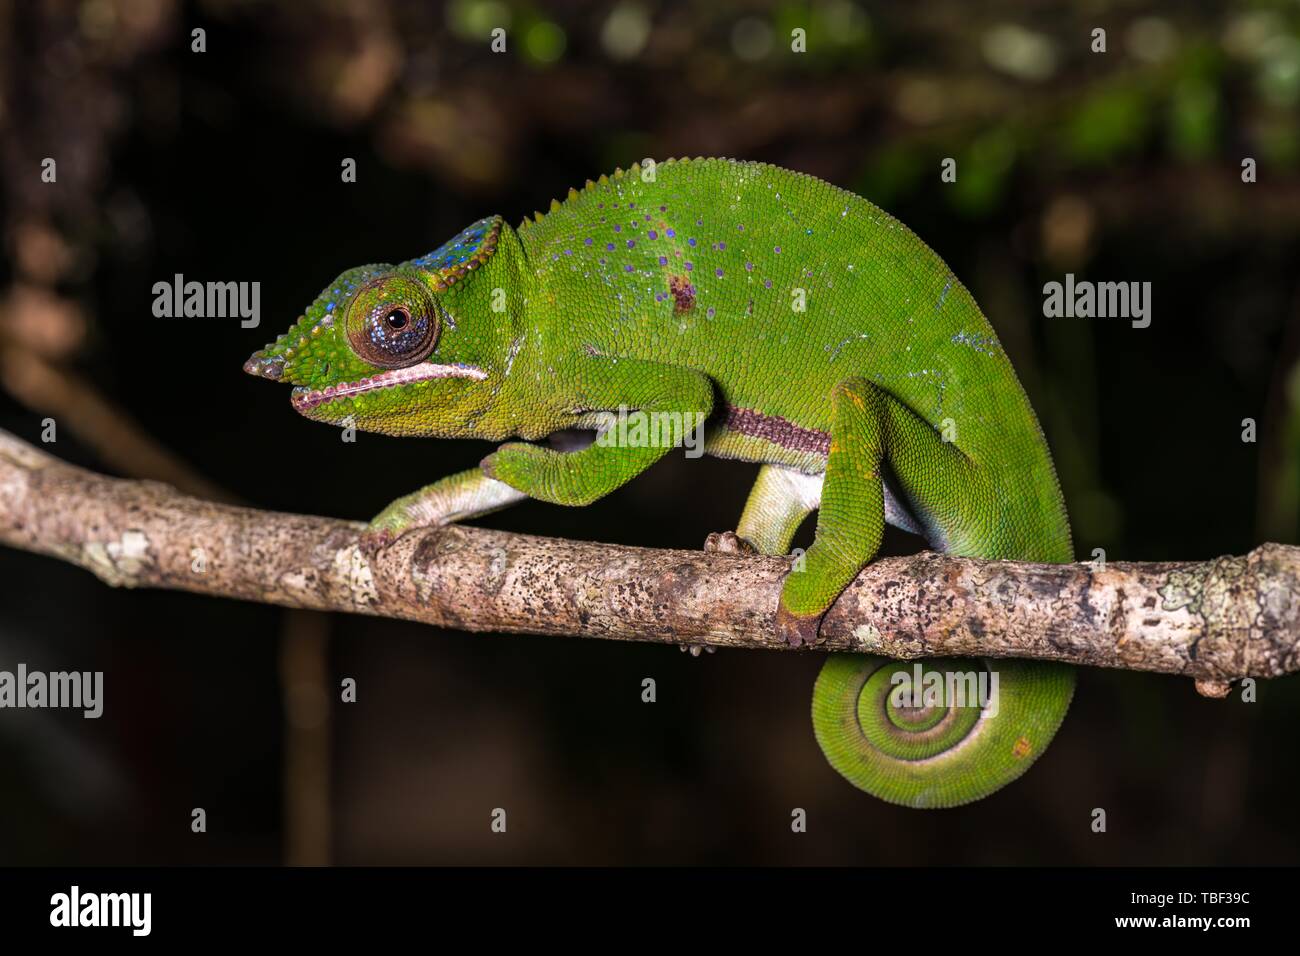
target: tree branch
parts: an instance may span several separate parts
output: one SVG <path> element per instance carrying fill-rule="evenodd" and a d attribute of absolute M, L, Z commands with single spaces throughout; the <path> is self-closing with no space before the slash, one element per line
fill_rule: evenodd
<path fill-rule="evenodd" d="M 655 550 L 533 537 L 470 527 L 416 530 L 369 559 L 358 546 L 362 523 L 241 508 L 190 498 L 160 483 L 114 479 L 74 467 L 0 431 L 0 543 L 73 562 L 113 585 L 162 587 L 290 606 L 401 618 L 470 631 L 500 631 L 780 650 L 771 625 L 787 562 L 784 558 Z M 879 560 L 863 570 L 825 617 L 819 649 L 870 652 L 901 658 L 948 655 L 1048 659 L 1078 664 L 1172 673 L 1196 678 L 1202 693 L 1222 695 L 1233 678 L 1277 676 L 1300 669 L 1300 548 L 1267 543 L 1247 555 L 1200 562 L 1048 565 L 960 558 L 931 553 Z"/>

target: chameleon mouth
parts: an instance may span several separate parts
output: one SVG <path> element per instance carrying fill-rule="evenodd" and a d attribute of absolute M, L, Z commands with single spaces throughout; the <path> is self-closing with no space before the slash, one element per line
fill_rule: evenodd
<path fill-rule="evenodd" d="M 290 400 L 295 410 L 305 413 L 325 403 L 385 388 L 441 378 L 458 378 L 481 380 L 487 378 L 487 373 L 478 367 L 462 363 L 448 364 L 424 362 L 412 366 L 389 370 L 351 382 L 340 383 L 321 389 L 309 389 L 303 386 L 294 387 Z"/>

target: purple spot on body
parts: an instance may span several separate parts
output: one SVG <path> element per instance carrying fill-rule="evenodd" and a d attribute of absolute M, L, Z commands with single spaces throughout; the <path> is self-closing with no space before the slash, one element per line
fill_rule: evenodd
<path fill-rule="evenodd" d="M 665 233 L 668 238 L 674 238 L 676 234 L 674 229 L 668 227 L 665 232 Z"/>
<path fill-rule="evenodd" d="M 720 250 L 725 250 L 726 248 L 726 243 L 724 242 L 719 242 L 717 245 Z"/>
<path fill-rule="evenodd" d="M 593 242 L 592 238 L 587 238 L 584 243 L 586 246 L 590 246 L 594 243 Z"/>
<path fill-rule="evenodd" d="M 654 230 L 650 230 L 648 233 L 648 238 L 652 240 L 657 239 L 657 232 Z"/>
<path fill-rule="evenodd" d="M 667 257 L 661 255 L 658 260 L 661 266 L 666 266 L 668 261 Z"/>
<path fill-rule="evenodd" d="M 694 238 L 690 238 L 686 241 L 688 241 L 688 245 L 692 247 L 696 246 L 696 241 Z"/>
<path fill-rule="evenodd" d="M 669 290 L 675 300 L 674 313 L 683 313 L 692 309 L 695 301 L 695 288 L 686 277 L 673 275 L 669 277 Z"/>
<path fill-rule="evenodd" d="M 625 271 L 628 272 L 632 272 L 634 269 L 633 265 L 629 264 L 625 266 Z"/>
<path fill-rule="evenodd" d="M 738 231 L 744 231 L 744 227 L 745 228 L 743 224 L 739 224 L 737 227 Z"/>
<path fill-rule="evenodd" d="M 635 208 L 636 205 L 635 202 L 631 202 L 628 205 L 628 209 Z"/>
<path fill-rule="evenodd" d="M 635 247 L 635 241 L 630 239 L 626 243 L 627 249 L 631 249 Z"/>
<path fill-rule="evenodd" d="M 615 224 L 613 228 L 615 232 L 621 232 L 622 228 L 623 227 L 619 224 Z"/>
<path fill-rule="evenodd" d="M 684 265 L 686 270 L 689 271 L 693 270 L 693 262 L 687 261 Z"/>
<path fill-rule="evenodd" d="M 715 308 L 711 307 L 707 309 L 706 316 L 712 318 L 715 314 Z"/>
<path fill-rule="evenodd" d="M 782 250 L 780 246 L 775 246 L 774 248 L 774 252 L 778 254 L 780 254 Z"/>
<path fill-rule="evenodd" d="M 606 251 L 610 251 L 610 252 L 614 251 L 615 247 L 613 243 L 607 243 L 605 247 Z"/>
<path fill-rule="evenodd" d="M 723 277 L 724 271 L 721 267 L 717 267 L 714 274 L 718 277 Z"/>
<path fill-rule="evenodd" d="M 772 284 L 773 284 L 771 279 L 765 279 L 764 282 L 764 286 L 769 289 L 772 288 Z"/>
<path fill-rule="evenodd" d="M 745 264 L 746 271 L 752 272 L 753 268 L 753 263 L 747 261 Z"/>
<path fill-rule="evenodd" d="M 660 212 L 665 212 L 666 210 L 666 206 L 662 205 L 658 208 Z"/>
<path fill-rule="evenodd" d="M 697 219 L 696 224 L 698 226 L 702 226 L 703 224 L 703 220 L 701 219 Z"/>

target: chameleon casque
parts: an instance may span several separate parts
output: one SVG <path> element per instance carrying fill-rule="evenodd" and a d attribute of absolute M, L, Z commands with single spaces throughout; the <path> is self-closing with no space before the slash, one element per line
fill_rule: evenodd
<path fill-rule="evenodd" d="M 246 372 L 293 384 L 292 405 L 308 418 L 391 435 L 526 440 L 503 444 L 476 468 L 443 479 L 393 503 L 373 520 L 372 533 L 381 543 L 410 528 L 474 518 L 528 497 L 565 505 L 586 505 L 630 481 L 671 449 L 594 443 L 570 452 L 528 443 L 571 428 L 593 430 L 616 409 L 707 415 L 704 452 L 762 465 L 730 546 L 784 555 L 803 519 L 817 509 L 815 541 L 784 582 L 775 622 L 793 646 L 816 642 L 819 622 L 839 593 L 878 552 L 885 522 L 919 534 L 935 549 L 966 556 L 1067 563 L 1073 556 L 1067 516 L 1046 441 L 1004 350 L 971 295 L 934 252 L 897 220 L 864 199 L 805 174 L 753 162 L 683 158 L 604 175 L 514 230 L 499 217 L 483 218 L 431 253 L 398 265 L 365 265 L 341 273 L 288 332 L 246 361 Z M 1075 682 L 1072 668 L 1047 662 L 943 660 L 928 665 L 955 673 L 997 668 L 997 712 L 943 701 L 896 707 L 893 677 L 913 664 L 875 656 L 842 654 L 829 657 L 816 683 L 812 708 L 815 735 L 829 762 L 853 784 L 887 801 L 917 807 L 948 807 L 980 799 L 1019 776 L 1049 743 L 1066 713 Z"/>

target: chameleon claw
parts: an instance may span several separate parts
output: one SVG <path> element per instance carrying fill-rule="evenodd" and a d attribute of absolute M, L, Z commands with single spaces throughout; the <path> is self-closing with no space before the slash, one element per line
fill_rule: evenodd
<path fill-rule="evenodd" d="M 679 650 L 684 653 L 688 653 L 693 657 L 699 657 L 702 651 L 712 654 L 716 651 L 715 647 L 709 645 L 687 644 L 679 645 Z"/>
<path fill-rule="evenodd" d="M 710 553 L 743 554 L 758 554 L 757 548 L 750 542 L 733 531 L 711 532 L 706 539 L 704 546 L 704 551 Z"/>
<path fill-rule="evenodd" d="M 1221 699 L 1227 697 L 1231 692 L 1232 686 L 1230 681 L 1207 678 L 1201 678 L 1195 680 L 1195 688 L 1198 694 L 1208 698 Z"/>

